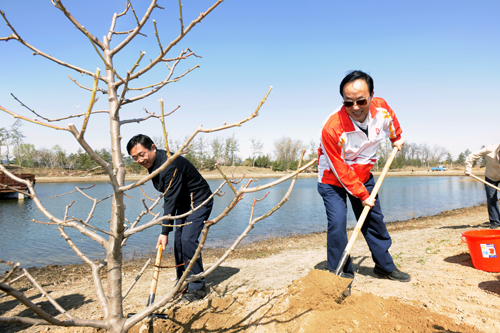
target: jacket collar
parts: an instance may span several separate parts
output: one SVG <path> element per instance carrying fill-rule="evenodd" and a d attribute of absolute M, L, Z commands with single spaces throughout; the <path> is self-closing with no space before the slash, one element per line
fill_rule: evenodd
<path fill-rule="evenodd" d="M 349 116 L 344 106 L 342 106 L 340 111 L 339 112 L 339 117 L 345 132 L 351 132 L 360 131 L 355 125 Z M 366 115 L 370 117 L 370 119 L 374 119 L 378 111 L 373 102 L 372 100 L 372 104 L 371 103 L 369 113 L 370 114 Z"/>

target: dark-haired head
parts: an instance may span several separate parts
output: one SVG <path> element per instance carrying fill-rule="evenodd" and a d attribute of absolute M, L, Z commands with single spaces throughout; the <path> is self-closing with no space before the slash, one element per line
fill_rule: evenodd
<path fill-rule="evenodd" d="M 137 145 L 137 144 L 141 144 L 145 149 L 151 150 L 151 148 L 154 143 L 151 139 L 151 138 L 147 136 L 142 134 L 137 134 L 139 135 L 136 135 L 130 139 L 127 145 L 127 150 L 130 156 L 131 149 Z"/>
<path fill-rule="evenodd" d="M 344 96 L 344 89 L 345 85 L 351 82 L 353 82 L 360 79 L 365 81 L 368 87 L 370 95 L 373 95 L 374 89 L 374 85 L 373 80 L 371 76 L 363 72 L 358 70 L 354 70 L 354 71 L 349 72 L 342 81 L 340 85 L 340 93 L 343 98 Z"/>

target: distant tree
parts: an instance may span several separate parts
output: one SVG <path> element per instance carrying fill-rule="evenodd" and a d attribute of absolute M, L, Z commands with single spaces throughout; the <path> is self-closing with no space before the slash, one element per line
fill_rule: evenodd
<path fill-rule="evenodd" d="M 9 144 L 13 147 L 13 152 L 14 158 L 18 160 L 22 160 L 23 158 L 19 155 L 21 152 L 20 147 L 24 140 L 25 136 L 21 130 L 22 123 L 20 119 L 16 119 L 16 120 L 11 126 L 10 132 L 9 135 L 10 140 Z"/>
<path fill-rule="evenodd" d="M 83 171 L 88 170 L 98 165 L 97 164 L 92 158 L 91 158 L 89 154 L 85 152 L 84 152 L 80 147 L 74 157 L 75 159 L 75 167 L 77 170 L 81 170 Z"/>
<path fill-rule="evenodd" d="M 455 162 L 456 164 L 461 165 L 465 165 L 466 157 L 467 155 L 463 152 L 461 152 L 458 156 L 456 161 Z"/>
<path fill-rule="evenodd" d="M 434 145 L 430 153 L 430 159 L 434 164 L 438 164 L 448 153 L 448 151 L 443 147 L 436 145 Z"/>
<path fill-rule="evenodd" d="M 314 159 L 318 157 L 318 146 L 314 140 L 310 140 L 309 145 L 310 153 L 309 151 L 308 159 L 310 160 Z"/>
<path fill-rule="evenodd" d="M 431 150 L 430 146 L 426 143 L 419 145 L 419 150 L 421 155 L 422 165 L 429 167 L 429 160 L 431 156 Z"/>
<path fill-rule="evenodd" d="M 304 146 L 301 140 L 294 140 L 289 137 L 285 136 L 275 142 L 275 152 L 276 158 L 275 162 L 273 166 L 276 170 L 286 170 L 290 168 L 292 162 L 297 161 L 300 153 L 304 147 Z"/>
<path fill-rule="evenodd" d="M 56 165 L 61 168 L 65 168 L 67 165 L 67 157 L 64 149 L 62 149 L 62 147 L 58 145 L 55 145 L 52 149 L 53 155 L 54 153 L 55 163 Z"/>
<path fill-rule="evenodd" d="M 256 158 L 262 154 L 263 144 L 261 140 L 258 140 L 252 137 L 250 140 L 251 141 L 251 145 L 252 159 L 251 157 L 252 163 L 252 167 L 255 167 L 255 162 Z"/>
<path fill-rule="evenodd" d="M 272 165 L 269 156 L 265 155 L 261 156 L 259 156 L 255 161 L 255 166 L 259 167 L 264 168 L 270 167 Z"/>
<path fill-rule="evenodd" d="M 193 145 L 193 152 L 200 169 L 202 169 L 206 167 L 206 163 L 209 156 L 208 146 L 209 147 L 208 141 L 204 136 L 200 136 L 195 141 Z"/>
<path fill-rule="evenodd" d="M 35 152 L 35 146 L 32 144 L 26 143 L 22 143 L 17 146 L 14 147 L 14 149 L 15 163 L 20 166 L 27 167 L 33 167 L 35 159 L 34 160 Z"/>
<path fill-rule="evenodd" d="M 447 164 L 451 164 L 453 163 L 453 159 L 451 153 L 448 152 L 447 155 L 446 160 L 445 160 Z"/>
<path fill-rule="evenodd" d="M 234 167 L 237 157 L 236 153 L 239 152 L 239 144 L 233 132 L 232 137 L 226 138 L 225 142 L 224 151 L 224 159 L 227 161 L 231 161 L 231 163 Z"/>
<path fill-rule="evenodd" d="M 386 161 L 390 154 L 391 146 L 392 144 L 389 139 L 386 138 L 380 143 L 377 149 L 376 156 L 377 156 L 376 169 L 377 171 L 383 167 L 385 165 L 385 161 Z"/>
<path fill-rule="evenodd" d="M 212 154 L 212 159 L 219 165 L 225 165 L 224 154 L 224 140 L 218 137 L 215 137 L 210 143 Z"/>
<path fill-rule="evenodd" d="M 5 158 L 10 164 L 9 155 L 9 144 L 10 134 L 8 130 L 7 130 L 3 127 L 1 127 L 0 130 L 0 160 L 1 160 L 3 155 L 2 152 L 2 147 L 5 147 L 6 149 Z"/>
<path fill-rule="evenodd" d="M 484 155 L 480 160 L 480 167 L 486 167 L 487 161 L 486 162 L 486 158 Z M 484 144 L 481 148 L 481 149 L 484 148 L 485 148 Z"/>

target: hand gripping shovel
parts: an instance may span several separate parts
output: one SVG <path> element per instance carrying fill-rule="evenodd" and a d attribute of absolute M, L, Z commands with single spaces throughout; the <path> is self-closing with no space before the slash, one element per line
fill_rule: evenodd
<path fill-rule="evenodd" d="M 342 272 L 345 265 L 358 235 L 371 208 L 370 206 L 365 206 L 352 234 L 350 239 L 343 253 L 334 274 L 344 277 L 354 279 L 354 276 L 348 275 Z M 383 169 L 370 195 L 370 198 L 375 198 L 389 169 L 389 168 L 393 161 L 397 152 L 398 152 L 398 148 L 394 147 L 392 152 Z M 344 292 L 342 294 L 342 299 L 343 299 L 350 295 L 352 280 L 351 282 Z"/>
<path fill-rule="evenodd" d="M 500 188 L 497 187 L 484 180 L 483 180 L 480 178 L 472 174 L 470 174 L 470 178 L 471 177 L 491 187 L 497 190 L 498 191 L 500 191 Z"/>
<path fill-rule="evenodd" d="M 158 248 L 157 253 L 153 276 L 150 293 L 147 302 L 147 306 L 149 306 L 154 303 L 157 284 L 158 283 L 159 271 L 159 266 L 161 262 L 162 253 L 163 249 L 163 245 L 161 243 Z M 166 314 L 157 314 L 153 313 L 147 318 L 155 317 L 153 318 L 168 319 L 168 315 Z M 127 317 L 131 317 L 136 314 L 135 313 L 131 313 L 127 315 Z"/>

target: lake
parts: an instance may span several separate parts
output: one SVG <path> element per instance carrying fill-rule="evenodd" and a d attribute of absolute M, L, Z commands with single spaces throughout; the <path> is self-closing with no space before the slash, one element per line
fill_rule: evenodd
<path fill-rule="evenodd" d="M 379 193 L 386 222 L 405 220 L 415 217 L 433 215 L 446 210 L 471 206 L 485 202 L 484 185 L 467 177 L 386 177 Z M 30 220 L 47 221 L 31 199 L 20 201 L 13 199 L 0 199 L 0 259 L 21 262 L 22 267 L 39 267 L 52 264 L 64 265 L 82 262 L 59 234 L 55 225 L 47 225 L 30 222 Z M 317 178 L 299 178 L 288 202 L 270 217 L 257 223 L 244 242 L 249 242 L 268 238 L 309 233 L 326 230 L 326 216 L 323 202 L 317 191 Z M 74 191 L 76 186 L 82 188 L 90 186 L 94 183 L 39 183 L 35 188 L 42 202 L 49 211 L 59 218 L 63 218 L 67 204 L 75 199 L 75 204 L 69 209 L 69 216 L 86 219 L 93 202 L 77 192 L 53 198 L 53 196 Z M 238 237 L 248 224 L 251 205 L 254 197 L 261 198 L 266 192 L 255 194 L 247 194 L 228 216 L 210 229 L 206 247 L 223 247 L 231 243 Z M 161 227 L 156 226 L 129 238 L 123 250 L 125 259 L 149 254 L 154 247 Z M 74 242 L 92 259 L 104 258 L 104 250 L 96 243 L 88 239 L 72 228 L 64 228 Z M 287 190 L 290 181 L 270 189 L 270 193 L 266 199 L 256 204 L 255 216 L 263 215 L 279 202 Z M 127 219 L 132 222 L 144 208 L 141 199 L 144 197 L 138 188 L 126 193 L 132 198 L 125 198 Z M 107 230 L 110 217 L 108 209 L 112 199 L 107 199 L 98 205 L 90 224 Z M 108 183 L 97 183 L 84 192 L 91 197 L 101 199 L 113 193 Z M 227 194 L 221 197 L 216 197 L 211 217 L 217 216 L 231 200 L 231 191 L 226 185 L 223 189 Z M 150 182 L 142 188 L 151 199 L 158 194 Z M 207 180 L 214 191 L 223 180 Z M 349 210 L 348 225 L 353 227 L 356 223 L 353 213 Z M 267 184 L 275 179 L 260 179 L 256 184 Z M 152 211 L 156 213 L 162 211 L 161 204 Z M 153 216 L 147 216 L 141 221 L 149 221 Z M 0 264 L 0 270 L 4 271 L 7 266 Z M 170 237 L 170 248 L 174 239 Z"/>

